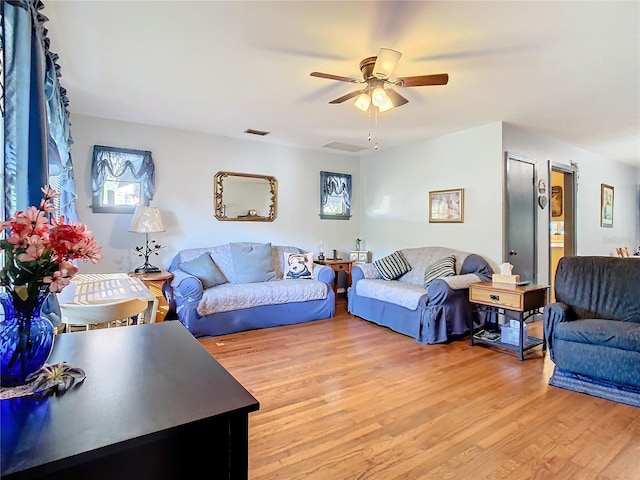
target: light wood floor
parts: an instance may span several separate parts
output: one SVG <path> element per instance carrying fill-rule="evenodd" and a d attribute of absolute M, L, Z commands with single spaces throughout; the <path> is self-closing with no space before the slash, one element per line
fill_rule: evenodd
<path fill-rule="evenodd" d="M 285 479 L 331 480 L 456 479 L 640 479 L 640 409 L 547 385 L 553 365 L 538 347 L 521 363 L 511 354 L 498 352 L 480 346 L 470 347 L 465 339 L 446 345 L 418 345 L 415 340 L 347 314 L 345 301 L 340 300 L 335 318 L 286 327 L 258 330 L 200 340 L 202 345 L 260 401 L 260 410 L 249 415 L 249 480 Z M 530 325 L 530 335 L 541 335 L 541 321 Z"/>

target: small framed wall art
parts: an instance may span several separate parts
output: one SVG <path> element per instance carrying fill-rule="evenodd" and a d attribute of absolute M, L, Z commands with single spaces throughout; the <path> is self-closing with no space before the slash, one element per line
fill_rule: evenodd
<path fill-rule="evenodd" d="M 561 186 L 554 185 L 552 186 L 551 201 L 551 211 L 552 217 L 561 217 L 563 214 L 563 190 Z"/>
<path fill-rule="evenodd" d="M 441 190 L 429 192 L 429 223 L 462 223 L 464 220 L 464 188 L 458 188 L 460 189 Z"/>
<path fill-rule="evenodd" d="M 601 184 L 600 226 L 604 227 L 613 228 L 614 199 L 614 187 L 606 184 Z"/>

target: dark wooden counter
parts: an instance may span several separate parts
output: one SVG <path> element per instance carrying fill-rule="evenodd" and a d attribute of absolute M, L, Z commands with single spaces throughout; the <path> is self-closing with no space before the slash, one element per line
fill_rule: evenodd
<path fill-rule="evenodd" d="M 39 399 L 30 396 L 1 401 L 1 458 L 0 471 L 3 478 L 24 478 L 159 479 L 184 478 L 190 468 L 202 467 L 216 478 L 243 479 L 248 475 L 248 413 L 259 409 L 259 402 L 221 366 L 178 321 L 61 334 L 57 336 L 49 363 L 64 361 L 85 370 L 87 378 L 81 385 L 61 395 Z"/>

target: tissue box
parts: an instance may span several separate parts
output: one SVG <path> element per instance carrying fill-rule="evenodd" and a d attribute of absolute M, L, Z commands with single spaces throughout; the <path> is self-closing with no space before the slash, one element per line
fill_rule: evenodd
<path fill-rule="evenodd" d="M 519 338 L 520 322 L 517 320 L 510 320 L 510 323 L 501 326 L 501 342 L 510 344 L 519 345 Z M 525 344 L 528 337 L 528 327 L 526 323 L 523 324 L 524 330 L 524 341 Z"/>
<path fill-rule="evenodd" d="M 496 274 L 492 274 L 492 282 L 499 283 L 516 284 L 521 281 L 520 280 L 520 275 L 512 275 Z"/>

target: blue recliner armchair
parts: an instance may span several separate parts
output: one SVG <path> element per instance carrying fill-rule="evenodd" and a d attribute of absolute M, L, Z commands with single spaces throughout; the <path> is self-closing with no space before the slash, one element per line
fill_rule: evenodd
<path fill-rule="evenodd" d="M 555 290 L 556 302 L 546 306 L 544 310 L 544 327 L 551 359 L 556 365 L 549 384 L 633 405 L 640 406 L 640 259 L 588 256 L 562 257 L 558 264 L 555 280 Z"/>

